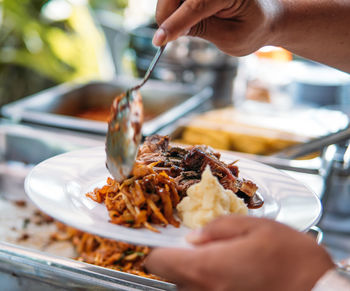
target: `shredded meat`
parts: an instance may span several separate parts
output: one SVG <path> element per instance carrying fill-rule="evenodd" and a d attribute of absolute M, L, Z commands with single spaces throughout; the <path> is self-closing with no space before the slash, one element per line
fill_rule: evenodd
<path fill-rule="evenodd" d="M 263 202 L 256 194 L 258 187 L 250 180 L 239 178 L 239 171 L 235 163 L 227 164 L 220 160 L 220 153 L 216 152 L 211 148 L 207 146 L 203 146 L 173 147 L 169 145 L 169 136 L 154 135 L 147 138 L 139 151 L 136 164 L 146 165 L 152 163 L 157 163 L 153 170 L 157 172 L 163 171 L 168 175 L 174 179 L 178 193 L 181 197 L 185 196 L 188 188 L 192 185 L 200 181 L 201 174 L 205 169 L 208 164 L 214 176 L 216 176 L 225 189 L 230 189 L 235 193 L 239 192 L 242 197 L 247 196 L 246 200 L 249 207 L 249 200 L 254 197 L 255 204 L 254 208 L 262 206 Z"/>

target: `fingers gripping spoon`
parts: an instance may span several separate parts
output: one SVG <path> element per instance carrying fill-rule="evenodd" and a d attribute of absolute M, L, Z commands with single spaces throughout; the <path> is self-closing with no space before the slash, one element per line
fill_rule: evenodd
<path fill-rule="evenodd" d="M 131 174 L 141 139 L 142 134 L 143 110 L 142 98 L 138 91 L 147 81 L 165 48 L 165 45 L 158 48 L 158 50 L 149 67 L 143 79 L 140 84 L 127 90 L 126 92 L 116 97 L 112 103 L 110 119 L 108 123 L 108 129 L 106 137 L 106 157 L 107 155 L 106 165 L 113 178 L 119 182 L 125 179 Z"/>

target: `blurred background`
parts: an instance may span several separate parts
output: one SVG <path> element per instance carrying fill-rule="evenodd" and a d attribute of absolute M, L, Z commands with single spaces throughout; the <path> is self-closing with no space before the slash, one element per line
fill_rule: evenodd
<path fill-rule="evenodd" d="M 349 125 L 350 103 L 350 75 L 343 72 L 299 57 L 279 47 L 265 47 L 247 57 L 237 58 L 223 54 L 213 45 L 201 39 L 190 37 L 182 37 L 167 46 L 148 83 L 141 90 L 145 111 L 144 136 L 157 133 L 170 135 L 174 141 L 186 144 L 205 144 L 279 168 L 304 183 L 321 198 L 324 208 L 324 215 L 313 232 L 324 237 L 323 242 L 337 261 L 350 255 L 350 130 Z M 51 156 L 74 149 L 104 144 L 109 108 L 114 98 L 144 75 L 156 51 L 151 41 L 157 27 L 154 17 L 157 0 L 0 0 L 0 206 L 5 203 L 4 209 L 10 207 L 1 195 L 24 197 L 23 181 L 32 166 Z M 0 231 L 12 233 L 12 238 L 4 241 L 19 244 L 16 237 L 23 235 L 1 225 Z M 12 219 L 23 219 L 23 208 L 15 204 Z M 43 242 L 39 247 L 27 240 L 23 245 L 46 251 Z"/>
<path fill-rule="evenodd" d="M 0 105 L 18 99 L 41 90 L 61 83 L 79 79 L 105 78 L 110 76 L 112 72 L 105 55 L 105 47 L 104 38 L 100 30 L 96 25 L 91 10 L 84 1 L 43 1 L 39 0 L 31 1 L 20 0 L 10 1 L 1 1 L 0 56 L 0 89 Z M 115 6 L 115 11 L 124 4 L 116 1 Z M 97 1 L 92 1 L 93 6 Z"/>
<path fill-rule="evenodd" d="M 143 75 L 155 51 L 151 43 L 151 38 L 156 27 L 153 16 L 155 9 L 156 1 L 149 0 L 140 2 L 123 0 L 79 1 L 53 0 L 49 1 L 39 0 L 23 0 L 8 1 L 1 1 L 1 29 L 0 37 L 1 41 L 0 56 L 1 68 L 0 105 L 7 103 L 61 83 L 74 81 L 101 80 L 110 80 L 119 75 L 126 76 L 138 77 Z M 155 72 L 153 78 L 157 79 L 190 83 L 201 82 L 205 84 L 218 75 L 228 78 L 230 84 L 235 73 L 236 61 L 218 52 L 214 47 L 203 41 L 183 39 L 169 46 L 165 56 Z M 209 71 L 216 71 L 216 75 L 211 77 Z"/>

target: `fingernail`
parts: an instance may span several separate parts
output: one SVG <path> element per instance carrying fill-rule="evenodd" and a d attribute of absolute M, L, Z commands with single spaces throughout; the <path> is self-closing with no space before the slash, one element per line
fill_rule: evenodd
<path fill-rule="evenodd" d="M 202 241 L 202 233 L 201 229 L 197 229 L 191 232 L 186 236 L 186 240 L 190 243 L 194 244 L 198 243 Z"/>
<path fill-rule="evenodd" d="M 166 40 L 166 36 L 167 37 L 165 32 L 164 29 L 160 28 L 159 28 L 154 35 L 153 39 L 152 41 L 153 45 L 158 46 L 160 46 L 164 44 Z"/>

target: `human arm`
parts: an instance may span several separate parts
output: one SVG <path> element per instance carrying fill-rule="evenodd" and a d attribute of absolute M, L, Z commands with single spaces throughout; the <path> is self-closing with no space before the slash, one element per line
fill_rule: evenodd
<path fill-rule="evenodd" d="M 309 291 L 320 277 L 328 270 L 332 268 L 333 264 L 329 256 L 323 248 L 317 245 L 315 241 L 307 235 L 298 232 L 286 226 L 268 219 L 233 215 L 218 219 L 208 225 L 191 240 L 197 245 L 192 249 L 171 249 L 163 248 L 155 249 L 149 256 L 146 262 L 146 266 L 149 271 L 176 283 L 180 290 L 235 290 L 246 291 L 250 290 L 287 291 Z"/>
<path fill-rule="evenodd" d="M 231 55 L 242 56 L 253 52 L 263 46 L 270 45 L 283 47 L 298 55 L 350 72 L 350 2 L 346 0 L 220 0 L 213 1 L 209 0 L 187 0 L 180 6 L 181 0 L 158 0 L 156 16 L 160 28 L 154 38 L 154 44 L 159 45 L 175 39 L 182 35 L 187 34 L 201 37 L 213 43 L 221 50 Z"/>

